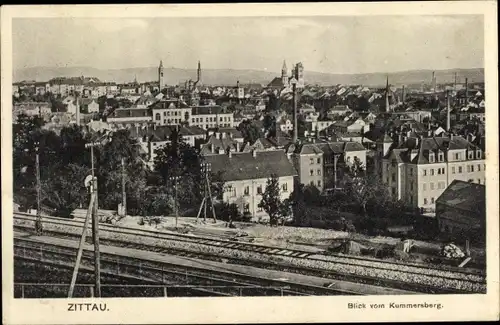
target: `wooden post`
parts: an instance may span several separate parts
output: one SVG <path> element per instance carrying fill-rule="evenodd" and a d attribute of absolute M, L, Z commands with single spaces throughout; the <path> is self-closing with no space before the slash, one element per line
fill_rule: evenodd
<path fill-rule="evenodd" d="M 127 212 L 126 205 L 126 191 L 125 172 L 125 167 L 124 158 L 121 159 L 122 173 L 122 206 L 123 216 L 126 216 L 126 210 Z"/>
<path fill-rule="evenodd" d="M 167 291 L 167 287 L 165 286 L 163 286 L 163 291 L 164 297 L 168 297 Z"/>
<path fill-rule="evenodd" d="M 211 207 L 213 219 L 214 219 L 214 223 L 218 222 L 217 221 L 216 215 L 215 212 L 215 208 L 213 203 L 213 199 L 211 189 L 210 183 L 208 175 L 208 171 L 207 170 L 206 177 L 206 181 L 207 185 L 206 185 L 208 189 L 208 193 L 210 200 Z"/>
<path fill-rule="evenodd" d="M 36 176 L 37 204 L 37 211 L 35 225 L 35 232 L 37 235 L 41 235 L 43 231 L 42 221 L 41 216 L 41 186 L 40 173 L 39 152 L 39 143 L 37 142 L 35 143 L 36 147 L 35 149 L 36 151 Z"/>
<path fill-rule="evenodd" d="M 71 282 L 68 294 L 68 298 L 72 297 L 75 284 L 82 255 L 83 251 L 83 248 L 85 241 L 88 225 L 90 221 L 90 215 L 92 210 L 94 206 L 94 195 L 95 195 L 92 191 L 90 200 L 89 207 L 87 211 L 86 218 L 83 227 L 82 234 L 80 239 L 79 246 L 77 254 L 77 257 L 74 268 Z"/>
<path fill-rule="evenodd" d="M 94 249 L 94 262 L 95 266 L 94 270 L 95 282 L 95 296 L 100 298 L 100 258 L 99 235 L 99 226 L 98 203 L 98 185 L 97 181 L 94 176 L 94 163 L 93 144 L 91 147 L 92 172 L 93 180 L 94 204 L 92 211 L 93 216 L 92 221 L 92 229 Z"/>

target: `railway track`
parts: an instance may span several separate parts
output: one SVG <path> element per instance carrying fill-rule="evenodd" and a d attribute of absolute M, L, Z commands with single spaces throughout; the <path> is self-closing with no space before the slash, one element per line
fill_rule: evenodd
<path fill-rule="evenodd" d="M 251 261 L 247 258 L 223 257 L 226 261 L 234 264 L 255 265 L 266 268 L 283 270 L 303 274 L 383 286 L 412 291 L 435 293 L 463 293 L 471 291 L 458 288 L 445 288 L 441 286 L 434 287 L 408 281 L 403 281 L 349 273 L 288 264 L 281 261 L 277 264 L 276 260 L 291 259 L 305 264 L 314 262 L 331 264 L 337 266 L 357 268 L 370 268 L 370 273 L 399 272 L 406 277 L 413 277 L 425 275 L 432 284 L 431 276 L 440 281 L 445 280 L 454 282 L 459 281 L 466 281 L 479 288 L 484 284 L 484 278 L 477 272 L 466 271 L 456 272 L 438 270 L 421 266 L 408 265 L 402 264 L 407 270 L 401 270 L 401 265 L 390 263 L 386 261 L 373 261 L 373 259 L 350 258 L 345 256 L 331 258 L 320 256 L 312 252 L 279 248 L 247 243 L 242 243 L 182 234 L 162 233 L 152 231 L 111 226 L 103 223 L 101 230 L 119 235 L 100 238 L 109 245 L 125 247 L 212 260 L 222 260 L 220 255 L 197 249 L 187 249 L 177 244 L 182 242 L 186 245 L 215 248 L 240 251 L 253 255 L 266 256 L 276 261 L 268 261 L 264 258 L 256 258 Z M 66 230 L 55 228 L 74 227 L 81 228 L 83 222 L 79 221 L 50 217 L 44 218 L 45 224 L 52 225 L 54 236 L 78 237 L 81 231 L 70 233 Z M 34 216 L 16 214 L 15 219 L 25 221 L 24 229 L 31 228 L 29 223 L 34 221 Z M 129 239 L 124 240 L 123 236 L 140 237 L 139 242 Z M 171 247 L 175 241 L 177 247 Z M 24 228 L 19 223 L 17 227 Z M 448 276 L 441 273 L 446 271 Z"/>
<path fill-rule="evenodd" d="M 101 264 L 104 274 L 115 275 L 127 272 L 127 278 L 134 277 L 143 281 L 154 283 L 169 284 L 176 288 L 175 283 L 183 283 L 180 287 L 196 284 L 202 290 L 210 290 L 219 295 L 241 296 L 243 292 L 247 297 L 251 291 L 254 296 L 271 295 L 301 296 L 308 295 L 360 295 L 360 293 L 347 290 L 335 289 L 283 280 L 266 278 L 217 269 L 180 265 L 163 261 L 146 260 L 129 256 L 125 256 L 108 251 L 103 247 L 101 254 Z M 15 238 L 14 250 L 16 258 L 34 262 L 39 262 L 72 269 L 77 248 L 64 246 L 55 244 L 41 243 L 28 238 Z M 93 252 L 85 250 L 82 259 L 82 268 L 93 270 Z M 57 262 L 50 260 L 51 255 Z"/>

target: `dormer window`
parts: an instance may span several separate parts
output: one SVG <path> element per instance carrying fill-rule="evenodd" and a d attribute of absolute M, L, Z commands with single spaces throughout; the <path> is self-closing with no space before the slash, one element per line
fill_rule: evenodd
<path fill-rule="evenodd" d="M 472 151 L 468 151 L 468 159 L 474 159 L 474 152 Z"/>
<path fill-rule="evenodd" d="M 481 159 L 482 158 L 481 151 L 482 150 L 477 150 L 476 153 L 476 159 Z"/>
<path fill-rule="evenodd" d="M 439 162 L 443 162 L 444 160 L 444 153 L 440 151 L 438 153 L 438 160 Z"/>
<path fill-rule="evenodd" d="M 435 153 L 431 151 L 430 153 L 429 151 L 429 161 L 430 163 L 434 163 L 435 161 Z"/>

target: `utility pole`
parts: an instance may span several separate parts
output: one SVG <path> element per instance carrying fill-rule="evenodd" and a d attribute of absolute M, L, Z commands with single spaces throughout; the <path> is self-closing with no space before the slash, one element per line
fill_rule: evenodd
<path fill-rule="evenodd" d="M 204 212 L 204 222 L 206 222 L 207 210 L 208 201 L 210 200 L 210 207 L 212 211 L 212 214 L 215 224 L 217 220 L 216 218 L 215 211 L 210 185 L 209 174 L 211 170 L 211 165 L 205 162 L 201 164 L 201 171 L 203 179 L 204 186 L 203 187 L 203 199 L 200 205 L 200 207 L 196 218 L 196 222 L 198 222 L 199 217 L 203 208 Z"/>
<path fill-rule="evenodd" d="M 37 196 L 37 212 L 35 224 L 35 231 L 37 235 L 42 235 L 43 231 L 43 227 L 41 213 L 41 186 L 40 173 L 39 152 L 39 142 L 35 142 L 36 164 L 36 178 L 37 186 L 36 184 Z"/>
<path fill-rule="evenodd" d="M 179 227 L 178 226 L 178 186 L 178 182 L 179 176 L 172 176 L 168 179 L 173 182 L 174 186 L 174 204 L 175 222 L 175 228 Z"/>
<path fill-rule="evenodd" d="M 122 206 L 123 216 L 126 216 L 127 209 L 126 208 L 126 191 L 125 172 L 125 165 L 124 158 L 121 158 L 122 174 Z"/>
<path fill-rule="evenodd" d="M 92 229 L 94 248 L 94 259 L 95 267 L 94 271 L 95 281 L 95 296 L 99 298 L 101 293 L 100 264 L 100 258 L 99 235 L 99 227 L 98 204 L 98 196 L 97 181 L 95 177 L 94 168 L 94 146 L 100 145 L 100 142 L 92 142 L 85 145 L 87 148 L 90 147 L 91 155 L 91 173 L 94 184 L 92 190 L 94 197 L 94 203 L 92 209 Z"/>

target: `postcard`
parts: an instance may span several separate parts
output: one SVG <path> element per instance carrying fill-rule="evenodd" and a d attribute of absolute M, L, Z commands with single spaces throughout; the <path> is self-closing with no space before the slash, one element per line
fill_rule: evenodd
<path fill-rule="evenodd" d="M 499 320 L 498 105 L 497 3 L 493 1 L 446 1 L 440 2 L 320 3 L 3 6 L 1 12 L 2 32 L 2 219 L 3 321 L 7 324 L 168 324 Z"/>

